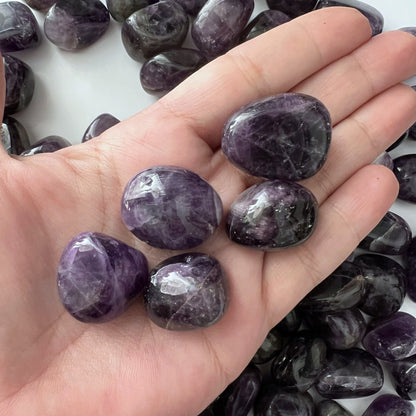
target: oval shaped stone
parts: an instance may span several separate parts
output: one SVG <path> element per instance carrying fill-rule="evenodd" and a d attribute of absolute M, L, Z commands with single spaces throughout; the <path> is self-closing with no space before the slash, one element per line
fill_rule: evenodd
<path fill-rule="evenodd" d="M 285 334 L 275 326 L 270 330 L 262 344 L 258 349 L 256 353 L 252 358 L 251 362 L 255 364 L 262 364 L 266 363 L 276 356 L 279 352 L 280 353 L 290 340 L 289 334 Z"/>
<path fill-rule="evenodd" d="M 55 152 L 61 149 L 66 147 L 71 146 L 71 143 L 66 139 L 60 136 L 52 135 L 39 140 L 33 144 L 26 150 L 19 155 L 24 156 L 29 156 L 42 153 L 50 153 Z"/>
<path fill-rule="evenodd" d="M 1 139 L 3 147 L 8 154 L 20 155 L 24 151 L 30 147 L 30 143 L 27 131 L 21 123 L 14 118 L 10 116 L 6 116 L 3 120 L 1 128 Z"/>
<path fill-rule="evenodd" d="M 270 9 L 275 9 L 283 12 L 288 15 L 292 18 L 294 18 L 309 12 L 313 10 L 317 0 L 295 0 L 297 1 L 289 0 L 267 0 L 267 3 Z"/>
<path fill-rule="evenodd" d="M 276 326 L 276 328 L 280 331 L 286 334 L 292 334 L 296 332 L 300 327 L 303 321 L 303 313 L 297 308 L 293 308 Z"/>
<path fill-rule="evenodd" d="M 46 15 L 44 23 L 44 31 L 47 38 L 59 48 L 70 51 L 84 48 L 96 42 L 105 33 L 109 26 L 110 20 L 110 16 L 107 9 L 100 0 L 57 0 L 55 4 L 51 7 Z"/>
<path fill-rule="evenodd" d="M 223 54 L 229 50 L 237 44 L 241 33 L 248 22 L 254 8 L 254 0 L 208 0 L 197 15 L 195 20 L 192 25 L 191 32 L 192 38 L 196 46 L 206 58 L 213 58 Z"/>
<path fill-rule="evenodd" d="M 288 247 L 300 244 L 310 237 L 316 226 L 318 210 L 318 204 L 312 193 L 307 189 L 296 183 L 278 180 L 274 180 L 257 184 L 249 188 L 241 194 L 237 198 L 232 204 L 226 220 L 226 231 L 229 238 L 239 244 L 265 250 Z"/>
<path fill-rule="evenodd" d="M 389 153 L 385 152 L 384 152 L 378 156 L 373 162 L 373 164 L 382 165 L 386 167 L 391 170 L 393 170 L 394 166 L 394 163 L 392 158 Z"/>
<path fill-rule="evenodd" d="M 57 0 L 24 0 L 30 7 L 36 10 L 43 11 L 44 11 L 50 8 L 56 1 Z"/>
<path fill-rule="evenodd" d="M 307 178 L 314 175 L 322 166 L 326 160 L 331 138 L 331 122 L 329 112 L 320 101 L 308 95 L 295 93 L 286 93 L 274 96 L 246 105 L 236 112 L 228 121 L 225 127 L 222 140 L 222 149 L 226 157 L 239 168 L 252 175 L 272 179 L 281 179 L 295 181 Z"/>
<path fill-rule="evenodd" d="M 334 400 L 331 400 L 327 399 L 329 400 L 324 400 L 320 402 L 316 405 L 316 411 L 315 416 L 353 416 L 352 413 L 351 413 Z"/>
<path fill-rule="evenodd" d="M 416 202 L 416 154 L 407 154 L 393 159 L 394 165 L 393 173 L 394 173 L 399 183 L 399 189 L 398 198 L 408 201 L 412 202 Z"/>
<path fill-rule="evenodd" d="M 222 215 L 222 203 L 220 197 L 210 185 L 195 173 L 182 168 L 170 166 L 156 166 L 138 173 L 126 185 L 122 199 L 121 214 L 123 220 L 128 229 L 141 240 L 152 246 L 165 249 L 180 250 L 196 247 L 213 234 L 220 222 Z"/>
<path fill-rule="evenodd" d="M 107 7 L 112 17 L 118 22 L 122 23 L 133 13 L 141 9 L 157 2 L 157 0 L 106 0 Z"/>
<path fill-rule="evenodd" d="M 362 416 L 413 416 L 415 411 L 413 404 L 397 396 L 389 394 L 384 394 L 374 399 L 374 400 L 365 411 Z"/>
<path fill-rule="evenodd" d="M 387 367 L 390 373 L 392 383 L 396 391 L 403 399 L 408 400 L 416 400 L 416 354 L 407 358 L 387 363 Z"/>
<path fill-rule="evenodd" d="M 174 1 L 159 1 L 158 3 L 150 5 L 131 14 L 124 22 L 122 28 L 122 38 L 123 44 L 129 56 L 133 59 L 139 61 L 146 59 L 166 50 L 180 47 L 184 40 L 188 31 L 189 23 L 188 16 L 182 7 Z"/>
<path fill-rule="evenodd" d="M 406 273 L 407 277 L 406 284 L 407 293 L 409 297 L 412 301 L 416 302 L 416 238 L 413 238 L 409 246 L 405 257 L 406 261 Z"/>
<path fill-rule="evenodd" d="M 174 0 L 181 5 L 186 12 L 188 14 L 194 17 L 198 14 L 201 9 L 205 4 L 208 0 Z"/>
<path fill-rule="evenodd" d="M 111 237 L 100 233 L 90 232 L 84 232 L 73 238 L 64 250 L 59 263 L 57 280 L 59 297 L 67 311 L 75 318 L 83 322 L 99 323 L 111 320 L 120 315 L 125 310 L 129 303 L 148 283 L 148 271 L 147 260 L 141 252 Z"/>
<path fill-rule="evenodd" d="M 228 284 L 225 275 L 218 261 L 214 258 L 202 253 L 185 253 L 165 260 L 150 272 L 150 283 L 145 293 L 145 300 L 150 319 L 160 327 L 171 330 L 187 330 L 210 326 L 217 322 L 224 314 L 229 303 Z"/>
<path fill-rule="evenodd" d="M 119 123 L 121 121 L 109 113 L 103 113 L 98 116 L 93 120 L 84 133 L 82 139 L 82 143 L 90 140 L 93 138 L 98 136 L 111 127 Z"/>
<path fill-rule="evenodd" d="M 163 52 L 154 56 L 148 60 L 142 65 L 140 73 L 140 81 L 144 90 L 150 93 L 161 92 L 167 92 L 173 89 L 203 65 L 206 61 L 199 51 L 193 49 L 179 48 Z"/>
<path fill-rule="evenodd" d="M 356 398 L 369 396 L 379 391 L 383 387 L 384 377 L 382 367 L 376 359 L 368 352 L 358 348 L 353 348 L 346 350 L 328 350 L 327 363 L 324 369 L 321 373 L 316 384 L 316 388 L 319 394 L 325 398 L 333 399 Z"/>

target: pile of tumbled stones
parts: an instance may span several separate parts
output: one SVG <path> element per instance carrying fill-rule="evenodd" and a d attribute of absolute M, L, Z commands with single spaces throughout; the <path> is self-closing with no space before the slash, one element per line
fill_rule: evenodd
<path fill-rule="evenodd" d="M 398 395 L 382 395 L 373 401 L 363 416 L 412 415 L 414 410 L 410 400 L 416 399 L 416 318 L 399 310 L 406 294 L 416 302 L 416 242 L 406 221 L 389 211 L 377 226 L 358 246 L 367 253 L 352 256 L 305 298 L 285 319 L 272 329 L 247 368 L 203 414 L 210 415 L 245 416 L 254 408 L 256 415 L 309 416 L 352 416 L 335 399 L 363 397 L 379 392 L 385 380 L 379 359 L 388 370 Z M 374 36 L 383 30 L 383 16 L 371 6 L 354 0 L 267 0 L 269 7 L 249 22 L 254 6 L 253 0 L 107 0 L 107 8 L 98 0 L 25 0 L 30 7 L 46 12 L 44 30 L 46 37 L 60 48 L 71 51 L 89 46 L 104 34 L 112 17 L 122 24 L 121 35 L 127 54 L 142 64 L 140 80 L 144 89 L 150 92 L 167 92 L 207 62 L 237 45 L 313 9 L 340 5 L 358 8 L 369 20 Z M 233 115 L 224 128 L 222 150 L 230 162 L 251 175 L 266 179 L 240 194 L 227 214 L 226 233 L 236 243 L 264 250 L 286 247 L 302 243 L 311 235 L 316 224 L 317 204 L 313 194 L 294 182 L 316 174 L 325 161 L 330 141 L 330 120 L 326 109 L 317 99 L 301 94 L 283 94 L 244 106 Z M 158 325 L 168 329 L 191 329 L 212 325 L 225 314 L 228 302 L 228 285 L 221 266 L 212 256 L 192 251 L 167 259 L 149 273 L 146 259 L 142 253 L 111 237 L 93 232 L 85 232 L 75 237 L 64 250 L 58 270 L 58 292 L 66 309 L 76 318 L 84 322 L 104 322 L 119 316 L 139 293 L 143 291 L 149 316 Z M 136 174 L 126 186 L 122 200 L 121 216 L 127 228 L 139 239 L 154 247 L 172 250 L 189 250 L 198 246 L 215 232 L 222 218 L 222 202 L 213 188 L 196 174 L 179 167 L 156 166 Z M 9 53 L 37 46 L 41 39 L 41 32 L 31 10 L 21 2 L 0 2 L 0 50 L 4 58 L 6 81 L 6 108 L 1 132 L 2 144 L 8 152 L 25 156 L 56 151 L 71 144 L 59 136 L 50 136 L 30 146 L 24 127 L 10 115 L 28 107 L 34 92 L 34 74 L 28 65 Z M 393 160 L 386 151 L 376 162 L 392 168 L 400 184 L 399 198 L 416 203 L 416 155 L 405 155 Z M 120 121 L 109 114 L 101 114 L 87 128 L 82 141 L 91 139 Z M 282 136 L 276 136 L 272 125 L 289 114 L 291 118 Z M 416 139 L 416 123 L 387 152 L 407 139 Z M 294 205 L 301 208 L 302 216 L 293 214 L 288 222 L 287 207 Z M 189 29 L 195 49 L 181 48 Z M 306 126 L 299 137 L 291 128 L 301 122 Z M 296 153 L 297 164 L 293 164 L 288 148 Z M 319 139 L 311 134 L 312 129 L 321 133 Z M 416 35 L 416 28 L 401 29 Z M 99 296 L 93 293 L 91 287 L 100 288 Z M 311 396 L 325 398 L 316 404 Z M 280 212 L 275 206 L 283 204 Z"/>

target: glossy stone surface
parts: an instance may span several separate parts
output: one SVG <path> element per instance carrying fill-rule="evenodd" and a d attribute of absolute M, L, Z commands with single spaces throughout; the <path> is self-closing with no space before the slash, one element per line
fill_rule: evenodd
<path fill-rule="evenodd" d="M 170 166 L 156 166 L 138 173 L 126 185 L 122 199 L 121 216 L 128 229 L 141 240 L 155 247 L 176 250 L 189 249 L 197 246 L 213 234 L 221 221 L 222 213 L 222 203 L 220 197 L 210 185 L 195 173 L 182 168 Z"/>
<path fill-rule="evenodd" d="M 5 74 L 6 84 L 5 106 L 4 113 L 9 115 L 25 109 L 30 103 L 34 93 L 35 83 L 34 74 L 29 65 L 17 58 L 7 54 L 3 54 L 3 61 Z"/>
<path fill-rule="evenodd" d="M 188 31 L 189 23 L 188 16 L 182 7 L 174 1 L 162 1 L 148 6 L 135 12 L 126 19 L 122 27 L 122 39 L 124 47 L 131 58 L 138 61 L 149 58 L 161 52 L 174 48 L 180 47 L 184 40 Z"/>
<path fill-rule="evenodd" d="M 397 396 L 389 394 L 384 394 L 374 399 L 374 400 L 365 411 L 362 416 L 414 416 L 414 408 L 413 404 Z"/>
<path fill-rule="evenodd" d="M 273 361 L 271 370 L 274 383 L 287 391 L 297 391 L 304 392 L 308 390 L 316 381 L 324 367 L 327 349 L 324 341 L 320 338 L 315 336 L 311 333 L 302 331 L 291 341 L 286 346 Z"/>
<path fill-rule="evenodd" d="M 247 105 L 238 110 L 228 121 L 224 129 L 222 141 L 222 149 L 226 157 L 239 168 L 252 175 L 272 179 L 282 179 L 295 181 L 307 178 L 314 175 L 322 166 L 326 159 L 329 148 L 332 133 L 330 115 L 324 105 L 317 99 L 308 95 L 295 93 L 286 93 L 270 97 Z"/>
<path fill-rule="evenodd" d="M 192 38 L 196 46 L 206 58 L 213 58 L 223 54 L 233 47 L 237 44 L 241 33 L 248 22 L 254 8 L 254 0 L 208 0 L 197 15 L 195 20 L 192 25 L 191 32 Z"/>
<path fill-rule="evenodd" d="M 334 400 L 323 400 L 316 405 L 316 409 L 315 416 L 353 416 L 352 413 L 351 413 Z"/>
<path fill-rule="evenodd" d="M 196 16 L 207 1 L 208 0 L 174 0 L 178 3 L 179 3 L 188 14 L 194 17 Z"/>
<path fill-rule="evenodd" d="M 44 11 L 50 8 L 56 1 L 57 0 L 23 0 L 32 8 L 40 11 Z"/>
<path fill-rule="evenodd" d="M 19 155 L 24 156 L 29 156 L 42 153 L 51 153 L 59 150 L 66 147 L 71 146 L 71 144 L 68 140 L 64 138 L 59 136 L 54 135 L 52 136 L 48 136 L 38 141 L 33 144 L 26 150 Z"/>
<path fill-rule="evenodd" d="M 150 283 L 145 293 L 145 299 L 150 319 L 160 327 L 171 330 L 187 330 L 210 326 L 217 322 L 224 314 L 228 305 L 228 286 L 226 277 L 218 261 L 214 258 L 202 253 L 186 253 L 167 259 L 150 272 Z"/>
<path fill-rule="evenodd" d="M 7 52 L 13 52 L 38 46 L 41 41 L 41 36 L 38 24 L 36 19 L 29 7 L 17 1 L 6 2 L 0 3 L 0 50 L 2 53 Z"/>
<path fill-rule="evenodd" d="M 9 116 L 5 116 L 3 120 L 0 133 L 1 137 L 1 141 L 4 148 L 8 154 L 20 155 L 24 151 L 30 146 L 30 143 L 27 131 L 26 130 L 23 125 L 14 118 Z"/>
<path fill-rule="evenodd" d="M 406 261 L 406 272 L 407 276 L 406 285 L 407 293 L 409 297 L 412 301 L 416 302 L 416 238 L 413 238 L 409 246 L 405 257 Z"/>
<path fill-rule="evenodd" d="M 318 206 L 316 199 L 309 190 L 296 183 L 278 180 L 262 182 L 251 187 L 238 196 L 231 206 L 226 221 L 226 231 L 229 238 L 239 244 L 264 250 L 294 246 L 307 240 L 315 228 L 317 220 Z"/>
<path fill-rule="evenodd" d="M 416 400 L 416 354 L 407 358 L 388 363 L 387 367 L 390 373 L 392 383 L 397 393 L 403 398 L 407 400 Z"/>
<path fill-rule="evenodd" d="M 317 0 L 267 0 L 267 3 L 270 9 L 275 9 L 284 12 L 292 18 L 294 18 L 309 12 L 312 11 L 317 1 Z"/>
<path fill-rule="evenodd" d="M 335 6 L 347 7 L 351 7 L 356 9 L 360 11 L 369 21 L 370 25 L 372 29 L 372 35 L 375 36 L 383 31 L 384 23 L 384 18 L 382 14 L 375 8 L 366 3 L 356 0 L 318 0 L 317 4 L 315 8 L 318 9 Z"/>
<path fill-rule="evenodd" d="M 141 9 L 157 2 L 157 0 L 106 0 L 107 7 L 112 17 L 118 22 L 122 23 L 133 13 Z"/>
<path fill-rule="evenodd" d="M 57 0 L 55 4 L 51 7 L 46 15 L 44 25 L 44 31 L 47 38 L 59 48 L 70 51 L 84 48 L 96 42 L 105 33 L 109 26 L 110 20 L 110 16 L 106 7 L 102 4 L 100 0 Z"/>
<path fill-rule="evenodd" d="M 97 323 L 112 320 L 118 316 L 125 310 L 129 303 L 148 283 L 148 271 L 147 260 L 141 252 L 113 238 L 103 234 L 91 232 L 84 232 L 73 238 L 64 250 L 59 263 L 57 280 L 59 297 L 67 311 L 75 318 L 83 322 Z"/>
<path fill-rule="evenodd" d="M 391 170 L 393 170 L 394 166 L 393 160 L 389 153 L 388 152 L 384 152 L 378 156 L 373 162 L 373 164 L 382 165 L 386 167 Z"/>
<path fill-rule="evenodd" d="M 271 29 L 289 21 L 290 17 L 286 14 L 278 10 L 265 10 L 258 14 L 247 26 L 242 33 L 240 37 L 241 42 L 243 42 L 254 38 L 266 32 Z"/>
<path fill-rule="evenodd" d="M 202 66 L 206 61 L 199 51 L 192 49 L 180 48 L 162 52 L 154 56 L 148 60 L 142 65 L 140 73 L 140 81 L 144 90 L 150 93 L 159 92 L 167 92 L 174 88 L 183 81 L 190 75 Z"/>
<path fill-rule="evenodd" d="M 404 140 L 408 138 L 409 134 L 409 130 L 406 130 L 393 144 L 386 149 L 387 152 L 389 152 L 394 149 L 398 147 Z"/>
<path fill-rule="evenodd" d="M 399 30 L 404 31 L 413 35 L 416 36 L 416 27 L 403 27 L 397 30 Z"/>
<path fill-rule="evenodd" d="M 412 238 L 412 232 L 410 227 L 406 220 L 397 214 L 390 211 L 385 214 L 385 215 L 380 221 L 378 225 L 360 242 L 359 247 L 379 254 L 394 255 L 403 254 L 406 252 Z"/>
<path fill-rule="evenodd" d="M 407 154 L 393 159 L 394 165 L 393 173 L 394 173 L 399 183 L 399 191 L 398 198 L 408 201 L 412 202 L 416 202 L 416 154 Z"/>
<path fill-rule="evenodd" d="M 289 335 L 284 333 L 276 326 L 270 330 L 262 344 L 259 348 L 256 353 L 253 357 L 251 361 L 254 364 L 263 364 L 268 362 L 284 349 L 283 348 L 288 344 L 290 339 Z"/>
<path fill-rule="evenodd" d="M 302 323 L 303 319 L 303 313 L 297 308 L 293 308 L 276 326 L 280 332 L 287 334 L 292 334 L 296 332 L 300 327 Z"/>
<path fill-rule="evenodd" d="M 357 305 L 361 300 L 364 293 L 365 282 L 359 267 L 353 263 L 345 261 L 329 276 L 313 290 L 300 302 L 299 306 L 304 309 L 309 311 L 318 312 L 334 311 L 351 308 Z"/>
<path fill-rule="evenodd" d="M 98 116 L 93 120 L 84 133 L 82 138 L 82 142 L 85 142 L 93 138 L 98 136 L 111 127 L 119 123 L 121 121 L 109 113 L 103 113 Z"/>
<path fill-rule="evenodd" d="M 354 348 L 347 350 L 332 350 L 328 351 L 326 368 L 320 373 L 316 387 L 319 394 L 325 398 L 334 399 L 355 398 L 369 396 L 379 391 L 383 385 L 384 380 L 383 371 L 378 361 L 368 352 L 358 348 Z"/>

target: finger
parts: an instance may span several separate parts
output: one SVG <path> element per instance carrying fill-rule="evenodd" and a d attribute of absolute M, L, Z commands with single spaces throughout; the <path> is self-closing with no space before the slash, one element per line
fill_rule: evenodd
<path fill-rule="evenodd" d="M 264 272 L 263 295 L 270 313 L 271 320 L 270 327 L 283 318 L 303 297 L 333 271 L 356 248 L 358 244 L 375 226 L 394 202 L 398 191 L 398 185 L 393 173 L 383 166 L 372 165 L 364 168 L 359 171 L 344 184 L 320 207 L 317 227 L 310 239 L 300 246 L 289 249 L 284 252 L 268 253 L 265 259 Z"/>

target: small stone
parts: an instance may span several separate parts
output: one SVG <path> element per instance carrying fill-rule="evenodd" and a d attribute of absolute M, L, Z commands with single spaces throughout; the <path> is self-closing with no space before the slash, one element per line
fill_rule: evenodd
<path fill-rule="evenodd" d="M 413 238 L 408 248 L 406 255 L 406 272 L 407 276 L 406 285 L 407 293 L 410 299 L 414 302 L 416 302 L 416 238 Z"/>
<path fill-rule="evenodd" d="M 327 399 L 329 400 L 324 400 L 320 402 L 316 405 L 316 411 L 315 416 L 353 416 L 352 413 L 351 413 L 334 400 L 331 400 Z"/>
<path fill-rule="evenodd" d="M 398 29 L 398 30 L 406 32 L 411 34 L 415 36 L 416 36 L 416 27 L 405 27 Z"/>
<path fill-rule="evenodd" d="M 226 157 L 239 168 L 252 175 L 272 179 L 280 179 L 296 181 L 315 175 L 323 165 L 326 159 L 330 144 L 332 130 L 329 112 L 321 102 L 312 96 L 296 93 L 286 93 L 274 96 L 246 105 L 236 112 L 228 121 L 224 129 L 222 141 L 222 149 Z"/>
<path fill-rule="evenodd" d="M 397 312 L 389 317 L 373 322 L 367 334 L 363 339 L 363 344 L 364 348 L 376 357 L 382 360 L 389 361 L 401 360 L 415 354 L 416 352 L 416 318 L 409 314 L 404 312 Z"/>
<path fill-rule="evenodd" d="M 97 137 L 105 131 L 111 127 L 119 123 L 121 121 L 112 115 L 107 113 L 103 113 L 95 118 L 88 127 L 85 132 L 82 138 L 82 142 L 88 141 L 95 137 Z"/>
<path fill-rule="evenodd" d="M 378 156 L 373 162 L 373 164 L 380 165 L 382 165 L 388 168 L 388 169 L 393 170 L 394 167 L 394 163 L 392 158 L 388 152 L 384 152 Z"/>
<path fill-rule="evenodd" d="M 150 283 L 145 293 L 145 300 L 147 304 L 147 309 L 150 319 L 157 325 L 168 330 L 187 330 L 210 326 L 217 322 L 224 315 L 229 302 L 228 285 L 225 275 L 219 263 L 216 259 L 205 254 L 192 252 L 172 257 L 164 261 L 151 271 L 150 278 Z"/>
<path fill-rule="evenodd" d="M 199 51 L 192 49 L 180 48 L 162 52 L 154 56 L 148 60 L 141 66 L 140 77 L 141 84 L 144 90 L 150 93 L 161 92 L 167 92 L 173 89 L 203 65 L 206 61 Z"/>
<path fill-rule="evenodd" d="M 387 367 L 391 375 L 392 383 L 396 391 L 403 399 L 408 400 L 416 400 L 416 354 L 407 358 L 388 363 L 387 362 Z"/>
<path fill-rule="evenodd" d="M 24 0 L 30 7 L 36 10 L 43 11 L 47 10 L 57 1 L 55 0 Z"/>
<path fill-rule="evenodd" d="M 9 155 L 10 154 L 19 155 L 28 148 L 30 147 L 30 143 L 27 131 L 26 130 L 23 125 L 14 118 L 9 116 L 5 116 L 3 120 L 1 128 L 1 139 L 3 147 Z"/>
<path fill-rule="evenodd" d="M 398 198 L 411 202 L 416 202 L 416 154 L 407 154 L 394 159 L 394 167 L 393 171 L 399 183 L 399 191 Z"/>
<path fill-rule="evenodd" d="M 284 334 L 276 325 L 269 332 L 262 344 L 259 348 L 256 353 L 253 357 L 251 361 L 254 364 L 263 364 L 268 362 L 284 349 L 290 339 L 288 334 Z"/>
<path fill-rule="evenodd" d="M 318 206 L 316 199 L 309 190 L 294 182 L 276 180 L 262 182 L 251 187 L 238 196 L 232 205 L 226 220 L 226 231 L 229 238 L 239 244 L 264 250 L 294 246 L 306 241 L 311 235 L 315 228 L 317 220 Z"/>
<path fill-rule="evenodd" d="M 299 16 L 307 13 L 313 10 L 317 0 L 267 0 L 267 3 L 270 9 L 275 9 L 283 12 L 288 15 L 292 18 L 295 18 Z"/>
<path fill-rule="evenodd" d="M 132 14 L 138 10 L 148 6 L 157 2 L 157 0 L 106 0 L 107 7 L 112 17 L 118 22 L 122 23 Z"/>
<path fill-rule="evenodd" d="M 53 136 L 48 136 L 38 141 L 33 144 L 26 150 L 19 155 L 24 156 L 29 156 L 42 153 L 51 153 L 59 150 L 66 147 L 71 146 L 71 143 L 63 137 L 52 135 Z"/>
<path fill-rule="evenodd" d="M 374 400 L 365 411 L 362 416 L 413 416 L 415 411 L 413 404 L 397 396 L 389 394 L 384 394 L 374 399 Z"/>
<path fill-rule="evenodd" d="M 128 229 L 141 240 L 155 247 L 176 250 L 190 249 L 199 245 L 214 233 L 220 222 L 222 215 L 222 203 L 220 197 L 210 185 L 196 174 L 183 168 L 168 166 L 156 166 L 138 173 L 126 185 L 122 199 L 121 216 Z"/>
<path fill-rule="evenodd" d="M 30 66 L 19 59 L 10 55 L 3 53 L 3 60 L 6 84 L 5 108 L 3 113 L 10 115 L 26 108 L 30 103 L 33 97 L 35 84 L 34 74 Z"/>
<path fill-rule="evenodd" d="M 173 48 L 177 48 L 181 46 L 187 34 L 189 25 L 189 20 L 185 11 L 177 2 L 164 0 L 148 6 L 135 12 L 126 19 L 122 27 L 122 38 L 123 44 L 129 56 L 133 59 L 139 61 L 150 58 L 159 53 Z"/>
<path fill-rule="evenodd" d="M 191 34 L 195 44 L 202 54 L 208 58 L 214 58 L 225 53 L 238 43 L 241 33 L 248 22 L 254 8 L 254 0 L 208 0 L 197 15 L 191 29 Z"/>
<path fill-rule="evenodd" d="M 179 3 L 188 14 L 194 17 L 196 16 L 207 1 L 208 0 L 174 0 L 178 3 Z"/>
<path fill-rule="evenodd" d="M 85 232 L 76 236 L 69 242 L 62 255 L 58 268 L 58 293 L 65 308 L 73 317 L 83 322 L 99 323 L 111 320 L 120 315 L 125 310 L 129 303 L 137 294 L 141 292 L 148 283 L 148 273 L 147 260 L 141 252 L 113 238 L 99 233 Z"/>
<path fill-rule="evenodd" d="M 2 53 L 7 52 L 14 52 L 38 46 L 40 44 L 41 40 L 40 30 L 36 19 L 29 7 L 17 1 L 10 1 L 1 3 L 0 4 L 0 50 Z"/>
<path fill-rule="evenodd" d="M 110 16 L 106 7 L 102 4 L 100 0 L 57 0 L 55 4 L 51 7 L 46 15 L 44 25 L 44 29 L 46 37 L 59 48 L 70 51 L 81 49 L 89 46 L 94 43 L 105 33 L 109 26 L 110 20 Z"/>
<path fill-rule="evenodd" d="M 303 313 L 297 308 L 295 308 L 288 313 L 276 326 L 282 333 L 288 334 L 292 334 L 297 332 L 301 325 L 303 320 Z"/>
<path fill-rule="evenodd" d="M 376 393 L 382 388 L 384 380 L 383 371 L 381 366 L 377 360 L 368 352 L 358 348 L 352 348 L 347 350 L 332 350 L 328 351 L 326 366 L 319 376 L 316 388 L 319 394 L 325 398 L 334 399 L 341 399 L 365 397 Z"/>

